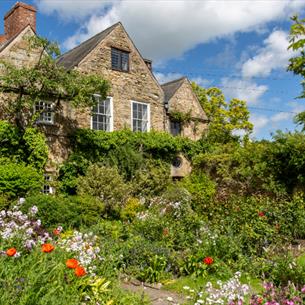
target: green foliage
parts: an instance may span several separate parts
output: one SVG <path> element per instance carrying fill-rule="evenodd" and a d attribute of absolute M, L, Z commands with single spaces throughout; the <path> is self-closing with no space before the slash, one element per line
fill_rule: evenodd
<path fill-rule="evenodd" d="M 78 194 L 83 195 L 88 195 L 96 197 L 104 203 L 106 208 L 106 212 L 110 215 L 119 213 L 121 208 L 124 206 L 130 194 L 130 187 L 124 182 L 122 177 L 119 174 L 116 168 L 112 168 L 96 165 L 98 164 L 93 164 L 88 167 L 87 171 L 85 176 L 79 177 L 78 182 L 77 190 Z"/>
<path fill-rule="evenodd" d="M 179 122 L 183 125 L 190 123 L 190 122 L 192 119 L 191 115 L 191 111 L 186 112 L 173 111 L 172 109 L 169 114 L 171 121 L 178 122 Z"/>
<path fill-rule="evenodd" d="M 296 260 L 292 255 L 288 253 L 288 254 L 277 256 L 273 261 L 272 265 L 270 265 L 269 274 L 269 278 L 278 286 L 286 286 L 289 282 L 298 285 L 303 286 L 305 281 L 305 267 Z"/>
<path fill-rule="evenodd" d="M 78 278 L 73 274 L 73 270 L 66 269 L 65 261 L 71 257 L 71 254 L 57 247 L 50 253 L 43 253 L 39 247 L 28 254 L 23 255 L 19 258 L 3 256 L 0 256 L 0 277 L 1 275 L 0 288 L 1 292 L 0 297 L 0 304 L 13 304 L 28 305 L 35 304 L 39 305 L 46 304 L 71 305 L 79 305 L 84 304 L 93 305 L 97 303 L 107 305 L 113 304 L 124 305 L 132 305 L 134 304 L 145 305 L 149 304 L 139 296 L 129 294 L 120 289 L 102 277 L 96 276 L 92 278 L 84 277 Z"/>
<path fill-rule="evenodd" d="M 72 194 L 76 194 L 77 177 L 84 175 L 89 164 L 97 162 L 109 167 L 116 167 L 121 175 L 123 176 L 125 181 L 130 181 L 134 179 L 142 179 L 144 184 L 156 185 L 157 181 L 167 184 L 169 177 L 165 175 L 165 171 L 169 166 L 177 155 L 181 152 L 191 159 L 195 155 L 207 149 L 207 143 L 203 140 L 195 142 L 181 137 L 174 137 L 167 133 L 156 132 L 142 133 L 135 133 L 128 130 L 123 130 L 111 132 L 96 131 L 87 129 L 79 129 L 71 136 L 71 140 L 73 147 L 73 152 L 68 159 L 60 168 L 59 179 L 60 190 L 65 193 Z M 165 188 L 166 186 L 158 185 L 156 190 Z M 149 193 L 151 190 L 143 190 L 143 192 Z M 155 163 L 156 168 L 152 168 Z"/>
<path fill-rule="evenodd" d="M 66 229 L 71 228 L 78 228 L 82 226 L 91 226 L 97 223 L 102 217 L 105 211 L 105 206 L 101 201 L 89 196 L 82 196 L 84 197 L 75 196 L 71 197 L 55 196 L 42 195 L 31 196 L 26 198 L 26 202 L 22 205 L 21 210 L 24 212 L 28 211 L 31 206 L 36 205 L 38 209 L 37 217 L 43 222 L 44 226 L 52 230 L 60 225 Z"/>
<path fill-rule="evenodd" d="M 4 111 L 10 121 L 14 120 L 16 124 L 21 130 L 26 127 L 32 127 L 35 123 L 38 113 L 34 111 L 34 105 L 41 100 L 49 99 L 53 100 L 55 104 L 54 111 L 57 112 L 61 109 L 59 108 L 60 101 L 68 102 L 75 107 L 92 107 L 96 102 L 93 98 L 93 94 L 100 94 L 102 98 L 106 97 L 109 86 L 108 82 L 93 74 L 87 75 L 75 70 L 68 71 L 56 62 L 59 56 L 59 48 L 53 43 L 41 38 L 35 36 L 30 38 L 28 42 L 29 48 L 29 53 L 34 52 L 38 55 L 37 63 L 31 66 L 15 67 L 14 65 L 1 61 L 3 66 L 1 80 L 0 92 L 7 93 Z"/>
<path fill-rule="evenodd" d="M 136 215 L 144 209 L 143 205 L 140 201 L 140 200 L 136 198 L 130 197 L 127 201 L 124 207 L 122 208 L 120 216 L 122 220 L 127 220 L 131 221 L 135 219 Z"/>
<path fill-rule="evenodd" d="M 210 120 L 208 136 L 211 142 L 227 142 L 239 138 L 233 135 L 233 131 L 242 131 L 247 138 L 253 129 L 253 124 L 249 122 L 250 113 L 245 102 L 237 99 L 233 99 L 227 102 L 221 90 L 217 88 L 211 88 L 205 89 L 194 83 L 192 85 L 193 89 L 199 100 L 206 114 Z"/>
<path fill-rule="evenodd" d="M 293 57 L 289 60 L 290 64 L 289 62 L 288 70 L 293 72 L 294 74 L 299 75 L 303 78 L 302 82 L 301 83 L 303 87 L 303 91 L 301 94 L 300 98 L 304 98 L 305 96 L 304 84 L 305 72 L 305 50 L 304 52 L 305 41 L 304 37 L 305 33 L 305 19 L 301 19 L 297 16 L 294 16 L 290 19 L 292 19 L 293 23 L 290 29 L 290 44 L 288 48 L 294 51 L 298 51 L 300 52 L 296 55 L 298 56 Z"/>
<path fill-rule="evenodd" d="M 170 169 L 169 165 L 164 162 L 160 160 L 147 159 L 145 163 L 141 167 L 141 168 L 136 171 L 134 179 L 132 181 L 133 193 L 139 196 L 146 196 L 150 197 L 159 195 L 167 189 L 171 182 L 170 173 Z"/>
<path fill-rule="evenodd" d="M 12 124 L 6 121 L 0 121 L 0 157 L 10 158 L 10 160 L 16 160 L 16 162 L 23 162 L 32 166 L 39 170 L 43 169 L 46 163 L 48 155 L 48 150 L 45 137 L 42 133 L 35 128 L 26 128 L 22 133 L 18 128 Z"/>
<path fill-rule="evenodd" d="M 20 135 L 18 129 L 7 121 L 0 121 L 0 155 L 6 157 L 10 157 L 14 155 L 18 154 L 20 147 L 19 149 L 20 141 Z"/>
<path fill-rule="evenodd" d="M 197 171 L 199 172 L 194 172 L 189 176 L 183 179 L 181 185 L 191 194 L 192 202 L 194 209 L 198 211 L 206 210 L 212 202 L 212 200 L 216 193 L 216 183 L 211 180 L 203 171 Z"/>
<path fill-rule="evenodd" d="M 7 197 L 11 198 L 24 197 L 28 194 L 38 192 L 42 190 L 43 182 L 43 178 L 42 174 L 37 172 L 33 167 L 21 164 L 14 163 L 4 159 L 0 159 L 0 194 L 3 194 Z"/>
<path fill-rule="evenodd" d="M 46 140 L 45 135 L 40 132 L 35 128 L 28 128 L 24 130 L 23 138 L 24 144 L 26 151 L 27 155 L 26 156 L 26 162 L 31 165 L 38 169 L 43 169 L 47 161 L 48 157 L 48 148 L 46 144 Z"/>
<path fill-rule="evenodd" d="M 85 157 L 91 161 L 103 161 L 109 154 L 114 155 L 111 151 L 116 151 L 121 147 L 128 146 L 128 149 L 133 149 L 135 152 L 140 153 L 146 157 L 147 156 L 157 159 L 161 159 L 168 162 L 172 162 L 173 158 L 180 152 L 184 153 L 189 157 L 193 156 L 196 152 L 201 150 L 203 146 L 203 142 L 194 142 L 185 138 L 175 137 L 165 132 L 157 132 L 153 131 L 148 133 L 133 132 L 129 130 L 125 130 L 115 131 L 111 133 L 102 131 L 96 131 L 88 129 L 77 129 L 71 138 L 74 152 Z"/>

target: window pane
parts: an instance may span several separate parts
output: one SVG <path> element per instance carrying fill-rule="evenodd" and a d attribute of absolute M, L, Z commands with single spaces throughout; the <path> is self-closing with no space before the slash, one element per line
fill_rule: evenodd
<path fill-rule="evenodd" d="M 112 47 L 111 52 L 112 68 L 115 69 L 120 69 L 120 55 L 119 50 L 113 48 Z"/>
<path fill-rule="evenodd" d="M 125 52 L 122 52 L 122 58 L 121 56 L 122 66 L 122 70 L 124 71 L 128 71 L 129 69 L 129 54 Z"/>
<path fill-rule="evenodd" d="M 92 128 L 96 130 L 99 130 L 110 131 L 111 115 L 111 107 L 110 103 L 111 101 L 108 97 L 108 99 L 99 101 L 96 107 L 93 107 L 92 124 Z"/>
<path fill-rule="evenodd" d="M 132 111 L 133 116 L 132 121 L 132 130 L 135 131 L 140 131 L 144 132 L 148 131 L 148 105 L 146 104 L 133 102 L 132 104 L 132 108 L 133 112 Z"/>

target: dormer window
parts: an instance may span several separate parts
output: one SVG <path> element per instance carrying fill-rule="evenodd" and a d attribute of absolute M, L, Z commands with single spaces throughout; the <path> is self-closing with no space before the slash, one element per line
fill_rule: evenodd
<path fill-rule="evenodd" d="M 111 48 L 111 59 L 112 69 L 115 70 L 127 72 L 129 71 L 129 52 L 124 51 L 119 49 L 113 48 Z"/>

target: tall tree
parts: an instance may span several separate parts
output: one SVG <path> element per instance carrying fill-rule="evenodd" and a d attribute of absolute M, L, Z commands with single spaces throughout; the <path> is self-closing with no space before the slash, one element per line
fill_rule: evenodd
<path fill-rule="evenodd" d="M 305 44 L 305 19 L 301 19 L 297 16 L 293 16 L 292 19 L 293 23 L 290 29 L 290 44 L 288 48 L 300 52 L 296 56 L 292 57 L 289 61 L 288 71 L 292 71 L 293 73 L 302 77 L 301 85 L 303 89 L 299 98 L 305 98 L 305 48 L 304 50 Z M 305 112 L 300 112 L 302 113 L 297 114 L 294 119 L 295 123 L 302 126 L 303 131 L 305 131 Z"/>
<path fill-rule="evenodd" d="M 0 94 L 3 93 L 2 98 L 6 101 L 1 105 L 2 111 L 10 121 L 14 121 L 20 130 L 24 130 L 28 127 L 34 126 L 39 114 L 35 109 L 35 104 L 42 100 L 51 100 L 54 104 L 52 111 L 56 112 L 60 110 L 60 101 L 68 102 L 75 107 L 89 107 L 95 104 L 92 94 L 100 94 L 102 98 L 106 98 L 109 87 L 108 82 L 95 75 L 91 75 L 83 74 L 76 70 L 67 70 L 63 67 L 57 64 L 57 60 L 60 55 L 58 45 L 45 39 L 37 37 L 32 37 L 28 40 L 29 46 L 29 54 L 34 50 L 39 52 L 37 62 L 30 66 L 18 67 L 6 61 L 1 61 L 0 77 Z"/>
<path fill-rule="evenodd" d="M 246 102 L 235 98 L 229 101 L 226 101 L 224 94 L 219 88 L 214 87 L 206 89 L 201 87 L 194 83 L 192 83 L 193 89 L 199 100 L 210 121 L 209 130 L 209 136 L 213 141 L 224 142 L 239 138 L 237 135 L 241 134 L 247 138 L 253 129 L 253 124 L 249 121 L 250 113 L 247 107 Z"/>

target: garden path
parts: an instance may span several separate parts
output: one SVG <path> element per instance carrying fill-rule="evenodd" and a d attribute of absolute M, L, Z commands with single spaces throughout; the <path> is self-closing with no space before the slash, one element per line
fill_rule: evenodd
<path fill-rule="evenodd" d="M 124 289 L 143 295 L 143 294 L 147 296 L 151 300 L 151 304 L 154 305 L 180 305 L 185 304 L 186 299 L 182 296 L 176 293 L 168 291 L 162 290 L 159 288 L 155 288 L 154 286 L 142 285 L 142 283 L 137 283 L 129 282 L 127 283 L 122 283 L 121 285 Z"/>

